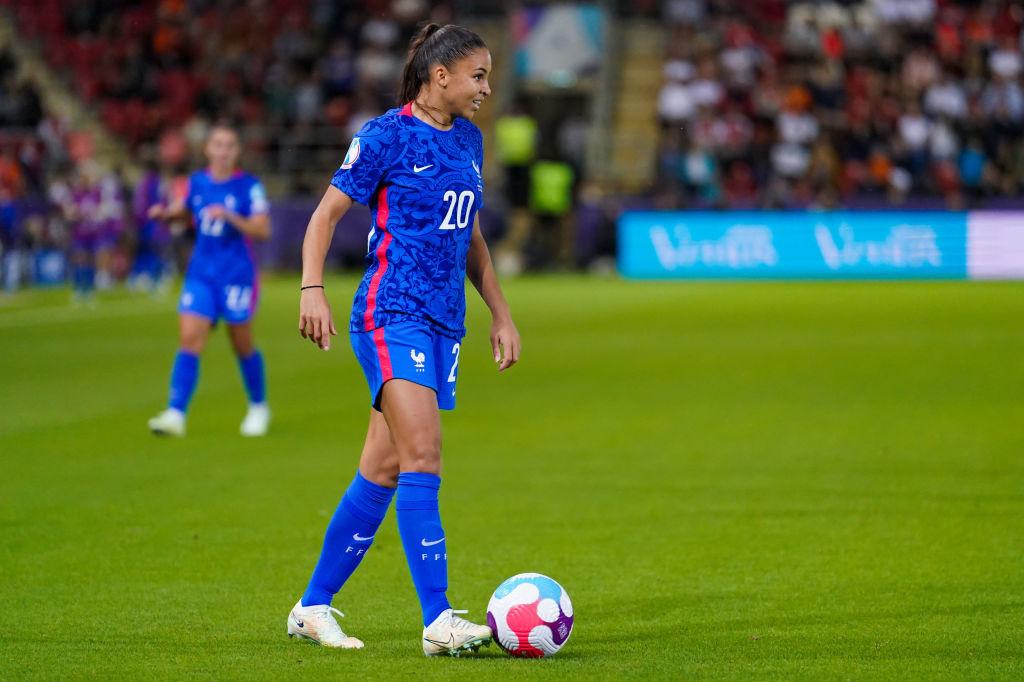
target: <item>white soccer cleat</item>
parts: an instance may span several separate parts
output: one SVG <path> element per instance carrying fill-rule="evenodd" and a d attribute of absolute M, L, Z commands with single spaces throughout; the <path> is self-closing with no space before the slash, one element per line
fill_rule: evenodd
<path fill-rule="evenodd" d="M 287 621 L 287 633 L 289 637 L 297 637 L 308 640 L 325 647 L 351 649 L 360 649 L 364 647 L 363 642 L 357 638 L 348 636 L 343 632 L 331 612 L 343 617 L 343 613 L 328 605 L 312 605 L 304 608 L 299 600 L 289 614 Z"/>
<path fill-rule="evenodd" d="M 148 421 L 148 427 L 154 435 L 182 437 L 186 435 L 186 423 L 185 414 L 179 410 L 172 408 L 168 408 L 155 417 Z"/>
<path fill-rule="evenodd" d="M 240 431 L 241 435 L 249 437 L 258 437 L 266 435 L 268 431 L 270 420 L 270 411 L 268 407 L 264 402 L 259 404 L 250 404 L 248 411 L 240 427 Z"/>
<path fill-rule="evenodd" d="M 463 610 L 454 610 L 449 608 L 444 611 L 429 625 L 424 628 L 423 635 L 423 650 L 425 655 L 430 656 L 444 654 L 458 657 L 465 651 L 477 651 L 481 645 L 489 646 L 492 640 L 492 631 L 488 626 L 475 624 L 456 615 L 467 613 Z"/>

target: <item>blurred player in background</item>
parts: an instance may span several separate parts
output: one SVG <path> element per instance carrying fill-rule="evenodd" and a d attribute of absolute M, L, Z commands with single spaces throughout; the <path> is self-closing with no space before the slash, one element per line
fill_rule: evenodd
<path fill-rule="evenodd" d="M 71 258 L 74 301 L 92 303 L 96 284 L 96 269 L 97 257 L 108 228 L 108 212 L 104 206 L 104 194 L 101 169 L 94 161 L 86 159 L 78 163 L 68 192 L 56 195 L 66 220 L 71 227 Z"/>
<path fill-rule="evenodd" d="M 115 284 L 115 255 L 125 227 L 125 219 L 126 215 L 123 186 L 119 175 L 115 173 L 101 173 L 98 180 L 99 202 L 99 214 L 98 219 L 101 223 L 96 243 L 96 269 L 95 278 L 96 288 L 102 290 L 110 289 Z"/>
<path fill-rule="evenodd" d="M 246 436 L 261 436 L 267 433 L 270 415 L 265 396 L 264 361 L 253 340 L 252 321 L 258 298 L 258 279 L 256 265 L 250 246 L 250 239 L 268 239 L 271 228 L 266 195 L 260 180 L 237 169 L 240 146 L 238 134 L 233 128 L 220 124 L 211 128 L 204 149 L 209 162 L 207 169 L 191 174 L 186 199 L 167 206 L 158 203 L 149 210 L 149 218 L 168 220 L 194 219 L 197 233 L 195 245 L 186 273 L 179 305 L 180 343 L 171 374 L 168 408 L 149 421 L 149 428 L 157 435 L 184 436 L 186 431 L 186 413 L 198 379 L 199 359 L 212 328 L 221 318 L 226 323 L 230 340 L 238 360 L 250 406 L 239 430 Z"/>
<path fill-rule="evenodd" d="M 490 642 L 491 630 L 458 617 L 447 600 L 447 548 L 438 508 L 441 462 L 440 409 L 454 409 L 456 380 L 465 318 L 465 278 L 467 274 L 493 314 L 490 336 L 495 360 L 502 371 L 519 360 L 520 338 L 499 285 L 476 216 L 482 201 L 483 138 L 470 121 L 490 91 L 491 56 L 479 36 L 461 26 L 428 24 L 412 39 L 400 91 L 400 106 L 366 123 L 353 140 L 346 156 L 309 223 L 303 247 L 303 271 L 299 321 L 301 334 L 326 351 L 336 330 L 323 286 L 323 265 L 336 223 L 356 201 L 370 206 L 373 220 L 368 242 L 367 271 L 357 291 L 350 321 L 350 341 L 369 383 L 372 410 L 358 470 L 328 526 L 321 556 L 305 592 L 288 616 L 287 632 L 331 647 L 362 648 L 363 642 L 342 632 L 332 614 L 331 600 L 364 557 L 394 495 L 399 532 L 423 615 L 422 649 L 426 655 L 457 654 Z"/>
<path fill-rule="evenodd" d="M 12 293 L 17 289 L 21 274 L 21 262 L 20 235 L 16 225 L 17 207 L 16 202 L 23 190 L 24 179 L 11 147 L 0 147 L 0 270 L 3 274 L 3 290 L 7 293 Z"/>
<path fill-rule="evenodd" d="M 133 211 L 137 228 L 136 251 L 129 282 L 132 288 L 150 291 L 158 291 L 165 282 L 165 272 L 171 236 L 164 221 L 150 216 L 150 211 L 153 207 L 170 203 L 169 198 L 170 190 L 168 181 L 162 174 L 159 167 L 155 162 L 151 162 L 135 189 L 133 199 Z"/>

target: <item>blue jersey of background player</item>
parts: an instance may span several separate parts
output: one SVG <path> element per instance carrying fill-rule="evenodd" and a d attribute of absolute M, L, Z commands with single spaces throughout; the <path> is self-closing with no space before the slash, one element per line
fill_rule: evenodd
<path fill-rule="evenodd" d="M 355 200 L 372 208 L 366 271 L 355 297 L 350 323 L 350 340 L 370 386 L 371 417 L 357 473 L 327 528 L 322 553 L 304 594 L 288 616 L 288 633 L 336 647 L 359 648 L 363 643 L 345 635 L 331 615 L 331 601 L 368 549 L 394 495 L 399 532 L 423 616 L 422 648 L 426 655 L 456 653 L 490 642 L 491 630 L 456 616 L 447 599 L 447 545 L 438 510 L 441 460 L 440 409 L 453 409 L 465 315 L 464 279 L 467 275 L 492 312 L 491 345 L 501 371 L 518 360 L 520 339 L 497 280 L 476 216 L 483 199 L 481 132 L 469 121 L 489 94 L 490 55 L 480 37 L 463 27 L 431 24 L 420 30 L 410 46 L 400 94 L 401 106 L 369 122 L 357 135 L 307 228 L 303 249 L 303 271 L 299 326 L 302 334 L 326 351 L 336 331 L 323 287 L 323 264 L 334 226 Z"/>
<path fill-rule="evenodd" d="M 225 179 L 216 179 L 208 168 L 191 174 L 185 204 L 193 217 L 196 234 L 195 243 L 185 277 L 185 287 L 180 301 L 179 312 L 197 314 L 214 321 L 222 318 L 230 324 L 248 321 L 254 312 L 258 291 L 256 265 L 252 254 L 250 238 L 226 218 L 227 212 L 233 212 L 244 218 L 268 214 L 268 204 L 263 186 L 256 177 L 238 170 Z"/>
<path fill-rule="evenodd" d="M 258 298 L 258 277 L 249 239 L 267 239 L 271 231 L 265 190 L 257 178 L 238 170 L 239 142 L 237 133 L 228 126 L 218 125 L 211 129 L 205 148 L 209 167 L 189 177 L 189 189 L 183 202 L 167 207 L 158 205 L 149 210 L 150 217 L 164 219 L 191 218 L 196 232 L 196 241 L 186 273 L 178 308 L 180 324 L 180 345 L 172 368 L 167 409 L 149 421 L 149 427 L 155 434 L 180 436 L 185 434 L 185 415 L 198 379 L 199 358 L 212 327 L 223 318 L 238 361 L 249 401 L 249 408 L 241 426 L 241 434 L 251 436 L 265 435 L 269 424 L 269 411 L 266 404 L 263 358 L 253 342 L 251 322 Z"/>

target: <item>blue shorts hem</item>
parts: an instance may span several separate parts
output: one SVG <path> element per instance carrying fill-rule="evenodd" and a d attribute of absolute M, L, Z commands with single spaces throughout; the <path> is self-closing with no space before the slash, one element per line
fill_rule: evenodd
<path fill-rule="evenodd" d="M 439 410 L 453 410 L 455 406 L 455 392 L 461 340 L 439 334 L 430 327 L 420 322 L 399 322 L 369 331 L 350 332 L 350 342 L 366 379 L 373 409 L 379 411 L 383 384 L 393 379 L 402 379 L 434 390 Z"/>

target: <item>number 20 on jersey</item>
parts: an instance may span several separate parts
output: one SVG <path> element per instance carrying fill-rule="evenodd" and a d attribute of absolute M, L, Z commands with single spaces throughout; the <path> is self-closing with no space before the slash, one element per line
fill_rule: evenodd
<path fill-rule="evenodd" d="M 443 200 L 447 205 L 447 213 L 439 229 L 444 230 L 465 229 L 469 224 L 475 197 L 473 191 L 464 191 L 458 194 L 453 190 L 447 190 L 443 196 Z"/>

